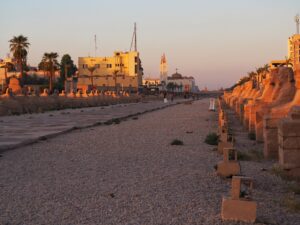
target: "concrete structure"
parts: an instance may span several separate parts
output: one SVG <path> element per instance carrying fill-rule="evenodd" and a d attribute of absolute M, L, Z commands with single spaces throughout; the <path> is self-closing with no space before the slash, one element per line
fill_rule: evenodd
<path fill-rule="evenodd" d="M 275 68 L 279 66 L 285 65 L 287 61 L 285 60 L 272 60 L 269 64 L 269 68 Z"/>
<path fill-rule="evenodd" d="M 293 66 L 294 70 L 295 70 L 299 67 L 300 59 L 300 34 L 296 34 L 288 38 L 288 58 Z"/>
<path fill-rule="evenodd" d="M 111 57 L 79 57 L 78 62 L 78 88 L 84 90 L 89 90 L 94 88 L 104 90 L 118 90 L 116 91 L 126 90 L 137 91 L 142 84 L 143 70 L 141 66 L 141 62 L 139 56 L 139 52 L 135 51 L 129 52 L 114 52 L 114 55 Z"/>

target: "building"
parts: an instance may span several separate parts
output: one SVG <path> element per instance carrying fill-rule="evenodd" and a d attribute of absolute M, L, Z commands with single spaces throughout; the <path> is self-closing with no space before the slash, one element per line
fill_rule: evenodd
<path fill-rule="evenodd" d="M 15 61 L 14 63 L 13 59 L 8 56 L 6 58 L 2 59 L 0 59 L 0 86 L 3 90 L 6 83 L 5 78 L 15 77 L 19 77 L 20 73 L 15 71 L 15 65 L 14 67 Z"/>
<path fill-rule="evenodd" d="M 143 86 L 159 86 L 161 84 L 161 80 L 160 79 L 148 77 L 148 78 L 143 79 Z"/>
<path fill-rule="evenodd" d="M 161 58 L 160 67 L 160 80 L 162 84 L 166 84 L 168 75 L 168 67 L 166 57 L 164 53 Z"/>
<path fill-rule="evenodd" d="M 111 90 L 122 91 L 120 90 L 137 91 L 142 84 L 143 69 L 141 65 L 141 61 L 139 57 L 139 52 L 135 51 L 128 52 L 114 52 L 114 55 L 110 57 L 79 57 L 78 62 L 78 88 L 84 90 L 90 90 L 96 88 L 100 90 Z"/>
<path fill-rule="evenodd" d="M 176 74 L 175 72 L 172 76 L 167 78 L 167 82 L 166 86 L 168 90 L 171 90 L 177 92 L 197 92 L 198 90 L 197 86 L 195 85 L 195 81 L 194 77 L 190 76 L 189 77 L 183 76 L 179 73 L 178 72 L 176 68 Z"/>
<path fill-rule="evenodd" d="M 291 64 L 293 65 L 293 69 L 295 70 L 299 67 L 300 61 L 300 42 L 300 34 L 296 34 L 288 38 L 288 59 L 289 59 Z"/>

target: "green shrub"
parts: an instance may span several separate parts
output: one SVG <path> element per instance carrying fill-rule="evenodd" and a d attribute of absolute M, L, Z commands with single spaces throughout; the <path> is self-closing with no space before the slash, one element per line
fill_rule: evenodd
<path fill-rule="evenodd" d="M 238 156 L 238 160 L 245 161 L 261 161 L 264 157 L 262 152 L 257 150 L 252 150 L 254 149 L 247 151 L 249 152 L 244 152 L 238 151 L 237 156 Z"/>
<path fill-rule="evenodd" d="M 113 119 L 112 118 L 112 122 L 116 124 L 120 124 L 121 120 L 117 118 Z"/>
<path fill-rule="evenodd" d="M 183 141 L 176 139 L 174 139 L 171 143 L 171 145 L 183 145 Z"/>
<path fill-rule="evenodd" d="M 291 211 L 296 212 L 300 212 L 300 201 L 294 198 L 287 198 L 283 200 L 283 205 L 289 209 Z"/>
<path fill-rule="evenodd" d="M 237 156 L 238 160 L 243 161 L 250 161 L 251 159 L 250 155 L 247 153 L 238 151 L 237 154 Z"/>
<path fill-rule="evenodd" d="M 210 133 L 206 136 L 205 141 L 205 143 L 211 145 L 218 145 L 218 142 L 219 138 L 217 134 L 215 133 Z"/>

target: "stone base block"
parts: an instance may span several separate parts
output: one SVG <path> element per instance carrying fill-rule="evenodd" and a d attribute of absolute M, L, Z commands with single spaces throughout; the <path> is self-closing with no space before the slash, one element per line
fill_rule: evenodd
<path fill-rule="evenodd" d="M 217 164 L 217 175 L 221 176 L 222 177 L 226 177 L 240 175 L 240 166 L 239 162 L 235 161 L 229 162 L 227 162 L 222 161 Z"/>
<path fill-rule="evenodd" d="M 281 147 L 279 147 L 279 164 L 280 164 L 282 168 L 287 169 L 291 169 L 300 168 L 300 149 L 285 149 Z"/>
<path fill-rule="evenodd" d="M 278 141 L 278 129 L 264 129 L 264 157 L 267 158 L 272 158 L 277 159 L 278 157 L 279 146 Z"/>
<path fill-rule="evenodd" d="M 233 148 L 233 143 L 231 142 L 222 142 L 222 141 L 218 143 L 218 153 L 223 154 L 223 149 L 226 148 Z"/>
<path fill-rule="evenodd" d="M 300 178 L 300 168 L 292 168 L 294 169 L 290 169 L 286 171 L 287 175 L 290 176 L 298 178 Z"/>
<path fill-rule="evenodd" d="M 230 198 L 224 198 L 223 196 L 222 203 L 221 216 L 222 220 L 233 220 L 237 221 L 250 222 L 254 223 L 256 219 L 256 212 L 257 206 L 256 202 L 252 201 L 244 200 L 234 200 Z"/>

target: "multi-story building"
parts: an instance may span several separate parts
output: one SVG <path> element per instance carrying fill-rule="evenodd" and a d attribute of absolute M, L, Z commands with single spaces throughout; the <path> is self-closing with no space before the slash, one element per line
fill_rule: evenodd
<path fill-rule="evenodd" d="M 137 91 L 142 84 L 143 69 L 141 65 L 141 61 L 139 57 L 139 52 L 135 51 L 129 52 L 114 52 L 114 55 L 111 57 L 79 57 L 78 62 L 78 89 L 89 90 L 93 88 L 96 88 L 100 90 L 115 90 L 119 91 L 122 90 Z"/>
<path fill-rule="evenodd" d="M 299 64 L 300 66 L 300 34 L 296 34 L 288 38 L 288 59 L 289 59 L 291 64 L 293 65 L 293 69 L 296 70 L 297 68 L 300 69 Z"/>

